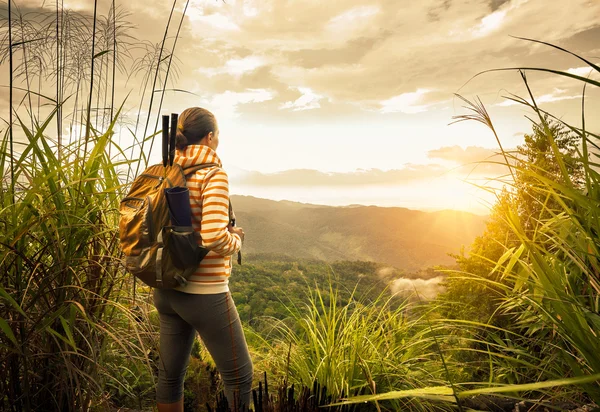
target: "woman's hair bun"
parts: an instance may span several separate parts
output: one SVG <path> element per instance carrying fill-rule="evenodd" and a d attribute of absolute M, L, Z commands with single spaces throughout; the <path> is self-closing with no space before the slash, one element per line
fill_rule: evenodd
<path fill-rule="evenodd" d="M 176 133 L 175 144 L 176 148 L 183 151 L 188 144 L 188 141 L 186 137 L 178 126 Z"/>

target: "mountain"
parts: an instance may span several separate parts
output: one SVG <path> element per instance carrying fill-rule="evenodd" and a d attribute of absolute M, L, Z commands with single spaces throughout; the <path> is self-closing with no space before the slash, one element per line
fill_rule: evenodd
<path fill-rule="evenodd" d="M 484 231 L 486 217 L 467 212 L 450 210 L 427 212 L 397 207 L 360 206 L 344 207 L 325 206 L 288 201 L 276 201 L 249 196 L 231 195 L 238 226 L 243 227 L 246 234 L 243 251 L 247 253 L 265 253 L 284 254 L 298 258 L 313 258 L 327 261 L 348 260 L 361 260 L 385 263 L 409 271 L 415 271 L 439 264 L 453 264 L 455 260 L 446 253 L 458 253 L 462 245 L 467 249 L 475 238 Z"/>

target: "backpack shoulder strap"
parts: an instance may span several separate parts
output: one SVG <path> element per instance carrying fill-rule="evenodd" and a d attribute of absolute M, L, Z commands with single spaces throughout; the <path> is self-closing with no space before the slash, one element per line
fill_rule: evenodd
<path fill-rule="evenodd" d="M 219 166 L 218 164 L 214 163 L 207 163 L 205 164 L 195 165 L 184 168 L 183 167 L 183 172 L 185 176 L 191 175 L 192 174 L 199 170 L 210 167 L 215 166 Z"/>
<path fill-rule="evenodd" d="M 219 166 L 218 164 L 214 163 L 208 163 L 206 164 L 196 165 L 188 167 L 184 169 L 183 168 L 183 172 L 186 177 L 194 173 L 199 170 L 210 167 L 215 166 Z M 229 217 L 230 221 L 233 215 L 233 210 L 231 202 L 231 200 L 229 200 Z"/>
<path fill-rule="evenodd" d="M 215 166 L 219 167 L 219 165 L 215 163 L 207 163 L 209 164 L 204 164 L 191 166 L 184 169 L 183 168 L 183 172 L 186 177 L 192 174 L 201 169 L 210 167 Z M 231 200 L 229 200 L 229 214 L 228 218 L 230 222 L 231 220 L 234 215 Z M 242 259 L 241 252 L 238 252 L 238 256 L 237 258 L 238 264 L 242 265 Z"/>

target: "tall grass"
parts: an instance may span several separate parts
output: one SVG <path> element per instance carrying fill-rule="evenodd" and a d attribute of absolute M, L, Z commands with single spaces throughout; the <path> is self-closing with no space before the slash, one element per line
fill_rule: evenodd
<path fill-rule="evenodd" d="M 460 352 L 479 352 L 478 360 L 488 359 L 488 378 L 486 382 L 472 382 L 459 385 L 458 398 L 467 398 L 476 395 L 504 394 L 541 404 L 567 400 L 573 404 L 600 403 L 600 310 L 600 265 L 598 260 L 600 240 L 600 192 L 597 153 L 590 152 L 590 147 L 598 149 L 600 136 L 586 129 L 585 106 L 585 88 L 600 86 L 599 81 L 556 70 L 541 68 L 514 68 L 519 71 L 528 93 L 527 99 L 512 95 L 505 97 L 529 108 L 534 116 L 534 128 L 545 137 L 557 166 L 558 176 L 554 178 L 538 165 L 504 150 L 493 126 L 492 120 L 481 102 L 463 99 L 470 113 L 455 117 L 458 121 L 475 120 L 488 126 L 496 137 L 501 151 L 514 179 L 513 183 L 505 189 L 506 200 L 498 210 L 498 216 L 507 229 L 507 238 L 516 239 L 516 245 L 504 245 L 504 252 L 494 265 L 491 274 L 484 277 L 462 272 L 452 273 L 456 280 L 486 283 L 499 292 L 497 312 L 510 319 L 510 323 L 502 327 L 466 319 L 438 319 L 442 324 L 454 323 L 474 332 L 463 334 Z M 582 82 L 581 126 L 570 125 L 539 107 L 527 80 L 525 71 L 540 71 L 574 79 Z M 559 150 L 557 133 L 550 120 L 563 125 L 582 142 L 576 160 L 581 163 L 582 185 L 568 171 L 568 155 Z M 425 395 L 422 391 L 397 391 L 377 396 L 352 397 L 347 403 L 419 397 L 448 394 L 448 386 L 430 389 Z M 517 201 L 524 188 L 536 204 L 537 215 L 524 217 Z M 590 66 L 590 70 L 600 73 L 600 67 L 585 59 L 559 47 L 547 43 L 539 42 L 575 56 Z M 526 183 L 526 187 L 518 187 L 518 181 Z"/>
<path fill-rule="evenodd" d="M 0 381 L 0 391 L 6 395 L 2 401 L 3 409 L 13 405 L 18 409 L 28 409 L 27 402 L 38 410 L 88 410 L 92 404 L 97 402 L 106 384 L 114 379 L 102 355 L 109 343 L 119 343 L 125 355 L 138 355 L 146 353 L 139 341 L 122 340 L 119 325 L 134 317 L 123 306 L 123 287 L 127 282 L 120 265 L 116 225 L 119 181 L 115 166 L 107 156 L 106 149 L 112 134 L 112 125 L 104 134 L 92 134 L 93 149 L 85 159 L 80 157 L 82 141 L 63 146 L 63 154 L 59 160 L 56 152 L 44 139 L 44 133 L 55 113 L 32 132 L 19 117 L 19 127 L 30 141 L 25 150 L 15 158 L 15 180 L 27 182 L 17 185 L 17 201 L 0 212 L 3 229 L 0 235 L 0 269 L 3 274 L 0 314 L 2 328 L 0 364 L 10 373 Z M 3 191 L 5 197 L 10 193 Z"/>
<path fill-rule="evenodd" d="M 282 381 L 311 387 L 316 382 L 324 386 L 334 400 L 358 393 L 377 394 L 396 388 L 411 389 L 443 383 L 444 372 L 441 361 L 435 349 L 434 334 L 442 335 L 441 326 L 434 330 L 426 326 L 422 314 L 407 315 L 408 303 L 399 302 L 400 298 L 392 296 L 386 290 L 373 301 L 362 301 L 353 295 L 343 303 L 331 285 L 329 291 L 323 291 L 317 286 L 309 290 L 306 307 L 299 310 L 289 308 L 290 318 L 275 324 L 274 338 L 268 346 L 266 360 L 260 363 Z M 398 410 L 431 410 L 435 406 L 427 401 L 395 400 L 386 406 Z"/>
<path fill-rule="evenodd" d="M 117 68 L 126 74 L 136 63 L 129 49 L 142 54 L 128 33 L 131 27 L 112 2 L 109 17 L 104 18 L 95 4 L 93 15 L 75 13 L 56 2 L 55 8 L 40 12 L 23 14 L 9 3 L 8 12 L 0 21 L 2 63 L 9 61 L 11 104 L 0 148 L 1 191 L 0 226 L 0 368 L 7 373 L 0 375 L 0 410 L 71 411 L 108 410 L 112 396 L 141 408 L 143 399 L 152 401 L 153 395 L 136 393 L 134 387 L 154 390 L 154 358 L 156 330 L 144 310 L 136 310 L 131 303 L 131 277 L 122 268 L 117 226 L 119 202 L 132 176 L 121 172 L 148 158 L 127 160 L 129 148 L 122 148 L 116 140 L 117 130 L 124 127 L 123 108 L 107 107 L 108 95 L 113 103 L 118 81 Z M 144 69 L 163 73 L 173 68 L 160 61 L 153 61 Z M 166 76 L 162 76 L 160 86 L 166 88 Z M 143 143 L 151 138 L 142 136 L 136 140 Z M 107 67 L 112 53 L 112 73 Z M 13 100 L 12 91 L 19 92 Z"/>

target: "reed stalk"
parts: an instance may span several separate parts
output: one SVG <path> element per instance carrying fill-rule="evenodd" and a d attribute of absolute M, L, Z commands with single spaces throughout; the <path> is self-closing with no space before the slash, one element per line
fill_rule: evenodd
<path fill-rule="evenodd" d="M 162 55 L 166 40 L 170 24 L 177 1 L 178 0 L 174 0 L 169 16 L 165 30 L 159 53 L 158 58 L 156 64 L 156 68 L 153 83 L 152 85 L 150 98 L 147 117 L 144 130 L 143 136 L 146 136 L 148 127 L 152 113 L 152 109 L 154 97 L 154 92 L 159 74 L 162 61 Z M 143 140 L 140 149 L 141 153 L 143 153 L 144 145 L 146 140 Z M 138 175 L 140 163 L 137 163 L 135 175 Z M 152 144 L 154 141 L 155 134 L 152 138 Z M 161 114 L 159 113 L 157 117 Z"/>

